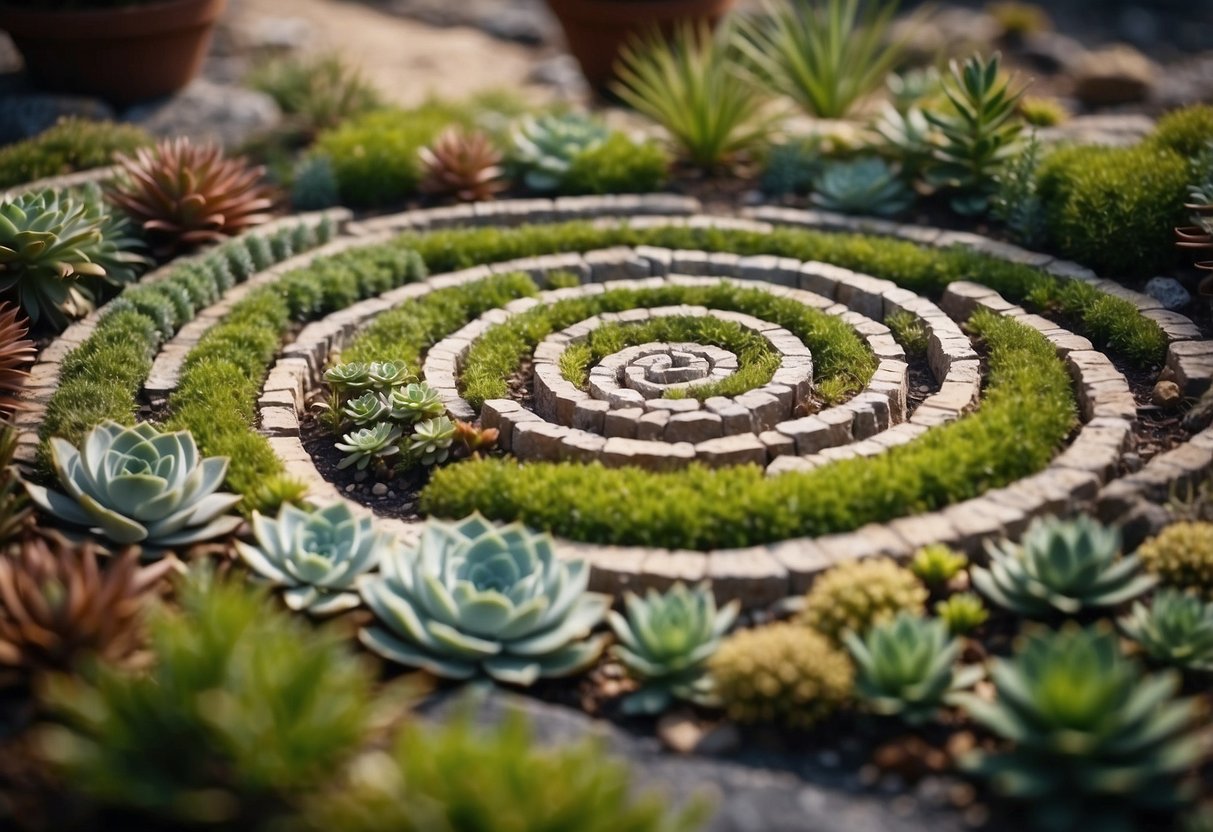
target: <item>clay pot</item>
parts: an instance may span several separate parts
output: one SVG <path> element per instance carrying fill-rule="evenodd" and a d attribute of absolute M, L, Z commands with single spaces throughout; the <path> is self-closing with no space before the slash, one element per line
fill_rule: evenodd
<path fill-rule="evenodd" d="M 21 52 L 31 78 L 42 88 L 55 91 L 95 95 L 120 106 L 164 96 L 181 89 L 199 73 L 215 26 L 228 0 L 168 0 L 113 9 L 55 10 L 21 9 L 0 0 L 0 28 L 8 32 Z"/>
<path fill-rule="evenodd" d="M 728 13 L 737 0 L 548 0 L 548 4 L 562 25 L 570 51 L 578 61 L 587 80 L 597 92 L 605 94 L 613 77 L 613 67 L 622 46 L 635 34 L 642 34 L 656 27 L 668 35 L 681 21 L 700 21 L 715 25 Z"/>

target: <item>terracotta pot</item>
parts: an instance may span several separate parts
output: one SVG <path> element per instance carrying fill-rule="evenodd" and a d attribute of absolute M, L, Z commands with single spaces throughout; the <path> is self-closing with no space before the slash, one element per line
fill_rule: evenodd
<path fill-rule="evenodd" d="M 641 34 L 656 27 L 668 35 L 680 21 L 703 21 L 716 25 L 735 4 L 736 0 L 548 0 L 548 4 L 562 25 L 569 49 L 578 61 L 587 80 L 597 92 L 606 93 L 613 76 L 613 67 L 622 46 L 635 34 Z"/>
<path fill-rule="evenodd" d="M 119 105 L 165 96 L 179 90 L 199 73 L 215 24 L 227 5 L 227 0 L 170 0 L 115 9 L 55 10 L 22 9 L 0 2 L 0 28 L 8 32 L 24 58 L 27 71 L 38 85 L 49 90 L 95 95 Z"/>

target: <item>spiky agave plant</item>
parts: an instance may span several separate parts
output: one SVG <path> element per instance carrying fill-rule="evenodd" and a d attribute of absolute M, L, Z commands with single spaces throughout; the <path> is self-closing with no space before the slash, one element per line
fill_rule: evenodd
<path fill-rule="evenodd" d="M 262 182 L 264 168 L 251 166 L 242 158 L 227 158 L 217 144 L 196 144 L 187 138 L 161 141 L 155 148 L 140 148 L 131 156 L 115 156 L 123 173 L 107 191 L 108 198 L 128 214 L 153 242 L 159 255 L 163 256 L 217 242 L 267 221 L 274 204 L 269 190 Z"/>
<path fill-rule="evenodd" d="M 141 646 L 143 606 L 153 590 L 175 565 L 168 559 L 141 568 L 138 548 L 125 548 L 101 564 L 96 546 L 90 541 L 74 546 L 58 535 L 41 535 L 30 529 L 12 554 L 0 558 L 0 664 L 31 672 L 67 669 L 86 656 L 112 662 L 126 659 Z"/>
<path fill-rule="evenodd" d="M 24 388 L 28 375 L 26 367 L 32 363 L 36 355 L 35 343 L 27 338 L 28 324 L 21 316 L 18 308 L 8 303 L 0 303 L 0 419 L 9 419 L 20 406 L 17 398 Z"/>
<path fill-rule="evenodd" d="M 420 188 L 423 192 L 467 202 L 489 200 L 505 188 L 501 153 L 485 133 L 475 130 L 465 130 L 457 127 L 448 129 L 431 144 L 419 151 L 423 172 Z"/>

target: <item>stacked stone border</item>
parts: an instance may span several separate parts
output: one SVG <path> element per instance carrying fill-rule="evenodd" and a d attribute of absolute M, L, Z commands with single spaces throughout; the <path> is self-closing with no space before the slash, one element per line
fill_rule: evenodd
<path fill-rule="evenodd" d="M 707 552 L 604 545 L 558 540 L 557 551 L 562 557 L 587 559 L 593 568 L 592 585 L 600 591 L 618 593 L 626 589 L 669 586 L 673 581 L 711 579 L 719 598 L 738 598 L 748 606 L 762 605 L 805 589 L 820 572 L 846 559 L 882 555 L 906 559 L 922 544 L 944 542 L 975 554 L 984 540 L 1003 535 L 1017 536 L 1034 516 L 1047 513 L 1069 513 L 1090 504 L 1103 484 L 1115 477 L 1121 454 L 1129 441 L 1135 412 L 1127 383 L 1105 356 L 1090 349 L 1088 341 L 1004 301 L 997 293 L 974 284 L 954 284 L 944 299 L 944 308 L 967 315 L 979 307 L 1014 318 L 1044 334 L 1065 360 L 1073 376 L 1084 424 L 1069 447 L 1044 470 L 1014 484 L 936 512 L 870 525 L 849 533 L 789 540 L 760 546 Z M 412 284 L 356 305 L 305 328 L 270 373 L 260 405 L 263 431 L 292 474 L 308 484 L 311 497 L 321 502 L 348 499 L 320 475 L 299 438 L 299 419 L 307 392 L 317 380 L 327 358 L 375 316 L 437 288 L 468 283 L 494 273 L 518 272 L 525 261 L 511 261 L 434 277 L 426 284 Z M 946 374 L 952 363 L 968 367 L 976 361 L 957 354 L 971 348 L 966 338 L 963 343 L 940 344 L 933 351 Z M 383 518 L 384 526 L 409 542 L 420 532 L 421 524 Z M 524 423 L 508 425 L 511 445 L 525 435 Z"/>

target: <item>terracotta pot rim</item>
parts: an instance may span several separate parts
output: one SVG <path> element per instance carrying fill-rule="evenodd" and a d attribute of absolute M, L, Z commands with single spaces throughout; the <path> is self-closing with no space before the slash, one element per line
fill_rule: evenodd
<path fill-rule="evenodd" d="M 735 5 L 736 0 L 547 0 L 556 15 L 594 22 L 612 22 L 633 24 L 654 21 L 663 21 L 707 16 L 720 13 Z"/>
<path fill-rule="evenodd" d="M 14 36 L 47 40 L 89 39 L 110 40 L 157 34 L 162 32 L 210 24 L 217 20 L 227 6 L 227 0 L 167 0 L 114 9 L 34 10 L 17 8 L 0 0 L 0 27 Z"/>

